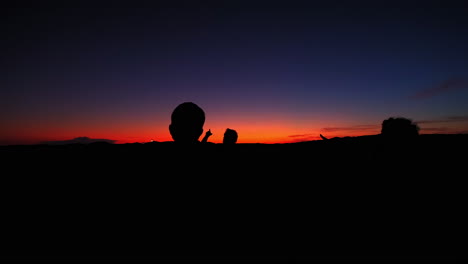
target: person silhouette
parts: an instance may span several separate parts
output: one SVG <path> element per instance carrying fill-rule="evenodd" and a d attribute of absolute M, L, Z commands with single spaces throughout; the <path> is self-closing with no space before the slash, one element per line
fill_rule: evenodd
<path fill-rule="evenodd" d="M 238 138 L 238 134 L 237 131 L 229 128 L 228 127 L 225 131 L 223 139 L 223 144 L 229 145 L 236 144 Z"/>
<path fill-rule="evenodd" d="M 171 115 L 171 122 L 169 125 L 169 130 L 174 142 L 186 145 L 189 144 L 200 143 L 199 138 L 203 132 L 203 128 L 205 121 L 205 113 L 203 109 L 196 104 L 192 102 L 185 102 L 178 105 L 173 111 Z"/>

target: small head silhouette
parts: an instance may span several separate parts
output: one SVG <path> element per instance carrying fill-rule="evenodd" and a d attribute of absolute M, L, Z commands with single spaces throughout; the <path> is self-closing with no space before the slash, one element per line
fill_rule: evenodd
<path fill-rule="evenodd" d="M 411 119 L 406 118 L 402 117 L 390 117 L 382 122 L 381 134 L 386 138 L 393 139 L 410 139 L 415 137 L 419 135 L 419 127 L 417 124 L 413 123 Z"/>
<path fill-rule="evenodd" d="M 227 128 L 224 134 L 223 140 L 223 144 L 235 144 L 237 142 L 238 136 L 237 131 L 232 129 Z"/>
<path fill-rule="evenodd" d="M 199 142 L 199 138 L 203 132 L 203 127 L 205 120 L 205 114 L 202 108 L 201 108 L 196 104 L 192 102 L 185 102 L 178 105 L 173 111 L 171 115 L 171 122 L 169 126 L 170 133 L 174 141 L 178 143 L 188 144 L 197 143 Z"/>

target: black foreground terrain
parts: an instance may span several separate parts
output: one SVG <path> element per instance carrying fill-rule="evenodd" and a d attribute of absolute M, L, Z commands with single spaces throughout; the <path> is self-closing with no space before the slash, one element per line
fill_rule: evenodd
<path fill-rule="evenodd" d="M 231 261 L 250 260 L 319 261 L 364 260 L 388 262 L 404 260 L 466 261 L 466 191 L 468 135 L 421 135 L 414 141 L 385 141 L 377 135 L 287 144 L 237 144 L 231 146 L 211 143 L 189 147 L 176 146 L 173 142 L 122 144 L 94 143 L 86 145 L 41 145 L 0 147 L 2 158 L 2 238 L 1 261 L 14 260 L 129 260 L 187 261 L 198 260 Z"/>

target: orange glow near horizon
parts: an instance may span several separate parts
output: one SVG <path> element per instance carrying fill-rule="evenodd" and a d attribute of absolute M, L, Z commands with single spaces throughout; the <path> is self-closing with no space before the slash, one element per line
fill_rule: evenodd
<path fill-rule="evenodd" d="M 173 141 L 166 125 L 164 128 L 158 127 L 141 127 L 141 129 L 134 128 L 130 129 L 125 127 L 116 127 L 107 129 L 87 127 L 36 127 L 34 130 L 30 129 L 18 130 L 23 132 L 9 133 L 5 133 L 1 135 L 2 145 L 17 144 L 38 144 L 42 142 L 71 140 L 78 137 L 87 137 L 93 139 L 104 139 L 115 140 L 117 144 L 134 143 L 142 143 L 154 141 L 160 142 Z M 228 128 L 235 129 L 239 135 L 238 143 L 263 143 L 267 144 L 282 143 L 288 143 L 301 141 L 320 140 L 320 129 L 312 129 L 304 132 L 296 127 L 289 127 L 276 125 L 264 126 L 246 126 L 237 125 Z M 222 143 L 224 133 L 227 126 L 205 126 L 204 131 L 200 138 L 202 139 L 206 131 L 211 130 L 212 134 L 208 141 L 214 143 Z M 348 134 L 338 133 L 326 133 L 326 137 L 347 136 L 361 135 L 358 133 Z"/>
<path fill-rule="evenodd" d="M 148 121 L 141 124 L 133 122 L 92 124 L 82 125 L 73 123 L 57 125 L 45 122 L 40 125 L 28 123 L 10 125 L 0 133 L 0 145 L 11 145 L 38 144 L 42 142 L 71 140 L 80 137 L 87 137 L 93 139 L 103 139 L 114 140 L 116 144 L 135 143 L 144 143 L 154 141 L 161 142 L 172 141 L 166 120 L 156 124 L 146 125 Z M 207 141 L 214 143 L 222 143 L 224 133 L 227 128 L 235 129 L 239 136 L 237 143 L 262 143 L 267 144 L 300 142 L 304 141 L 321 140 L 320 134 L 328 138 L 341 137 L 350 137 L 380 134 L 380 124 L 367 126 L 355 126 L 348 124 L 344 126 L 334 126 L 329 122 L 317 120 L 311 125 L 299 126 L 291 121 L 278 120 L 274 122 L 263 121 L 265 122 L 230 122 L 227 127 L 224 122 L 209 121 L 205 124 L 203 133 L 199 139 L 203 138 L 205 132 L 210 128 L 212 135 Z M 430 127 L 421 127 L 420 134 L 430 134 L 437 133 L 448 134 L 461 133 L 468 130 L 467 124 L 454 125 L 447 130 L 437 131 Z M 333 121 L 340 123 L 338 119 Z"/>

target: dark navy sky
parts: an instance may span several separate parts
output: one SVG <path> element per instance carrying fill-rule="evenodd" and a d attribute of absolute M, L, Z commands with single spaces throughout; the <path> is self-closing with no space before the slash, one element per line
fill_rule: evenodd
<path fill-rule="evenodd" d="M 194 101 L 205 110 L 207 117 L 205 129 L 212 129 L 212 142 L 221 142 L 224 130 L 229 127 L 238 130 L 240 142 L 287 142 L 316 139 L 320 133 L 331 136 L 379 134 L 381 121 L 391 116 L 405 116 L 419 123 L 422 133 L 468 133 L 468 4 L 464 1 L 253 1 L 45 1 L 15 2 L 15 6 L 5 8 L 2 17 L 2 60 L 0 132 L 0 144 L 11 144 L 70 139 L 76 137 L 104 138 L 124 142 L 165 141 L 171 139 L 167 128 L 171 112 L 176 105 L 185 101 Z"/>

